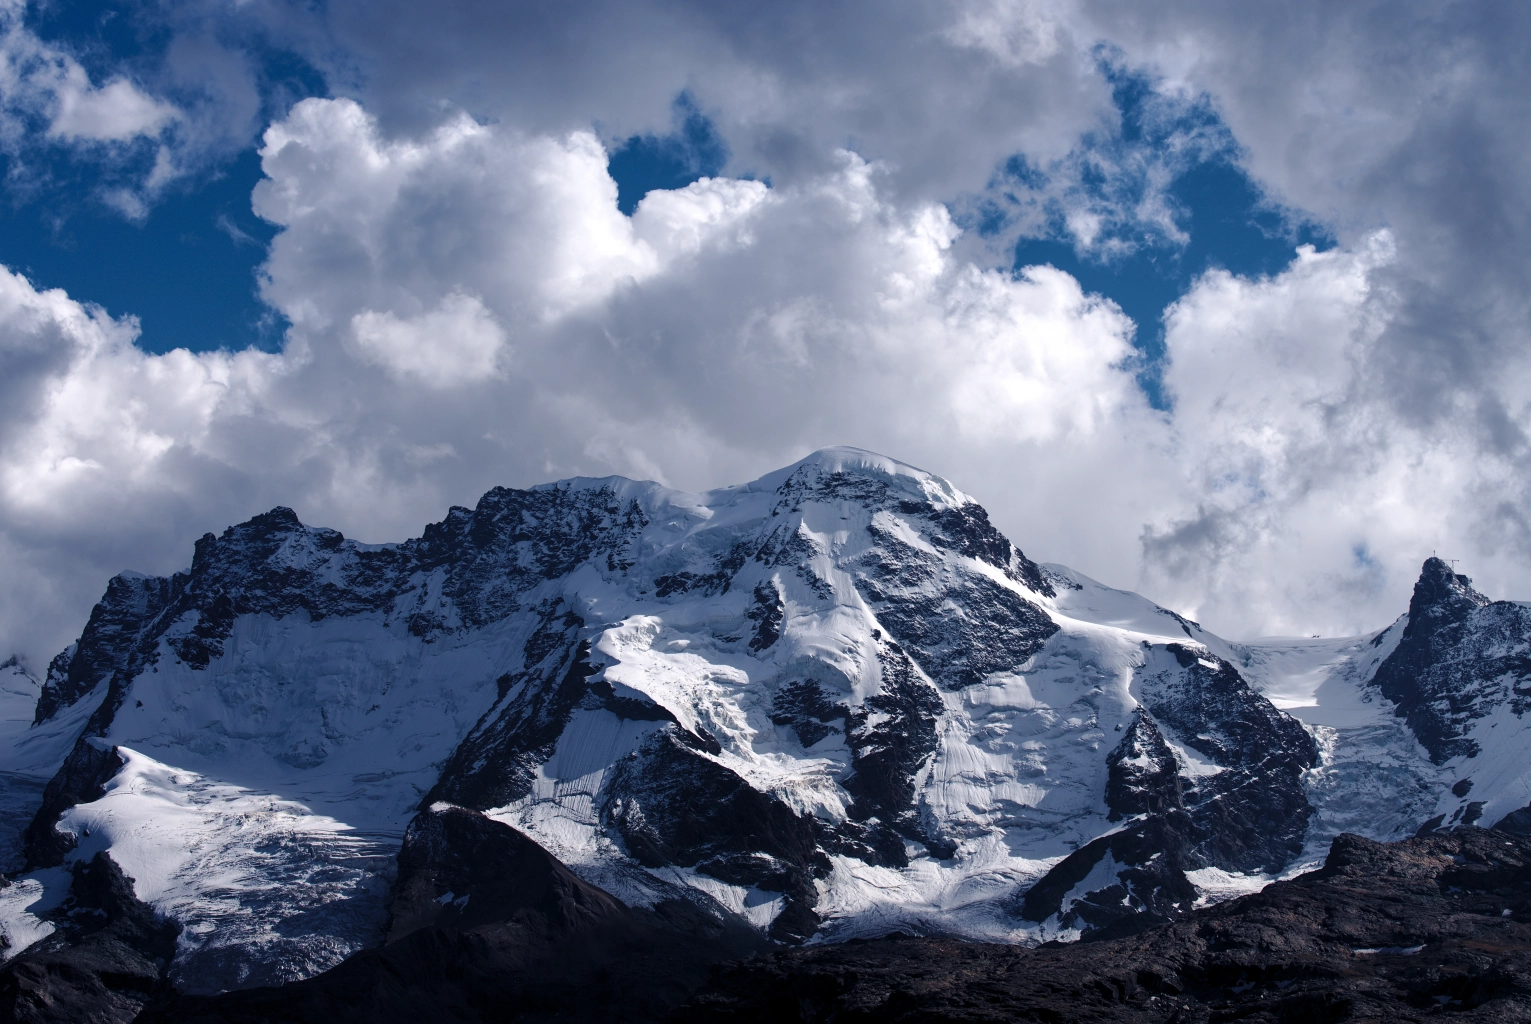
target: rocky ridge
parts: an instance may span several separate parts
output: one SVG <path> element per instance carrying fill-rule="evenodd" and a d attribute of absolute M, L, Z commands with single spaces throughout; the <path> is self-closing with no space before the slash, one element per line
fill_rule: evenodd
<path fill-rule="evenodd" d="M 1251 1020 L 1301 1024 L 1350 1021 L 1519 1021 L 1531 1012 L 1531 837 L 1468 827 L 1387 845 L 1347 834 L 1336 838 L 1322 868 L 1131 936 L 1028 947 L 905 935 L 770 950 L 746 923 L 702 915 L 689 903 L 636 911 L 580 880 L 516 830 L 471 812 L 443 807 L 417 816 L 406 837 L 388 941 L 318 977 L 284 986 L 196 998 L 160 989 L 134 1020 L 208 1024 L 369 1021 L 610 1021 L 697 1024 L 889 1022 L 1084 1021 L 1141 1024 L 1191 1024 Z"/>
<path fill-rule="evenodd" d="M 671 1019 L 694 1024 L 763 1022 L 1068 1021 L 1132 1024 L 1207 1024 L 1240 1020 L 1307 1024 L 1348 1021 L 1521 1021 L 1531 1016 L 1531 838 L 1471 828 L 1388 845 L 1351 835 L 1337 837 L 1321 869 L 1127 938 L 1028 948 L 905 936 L 781 951 L 720 967 L 709 985 Z"/>

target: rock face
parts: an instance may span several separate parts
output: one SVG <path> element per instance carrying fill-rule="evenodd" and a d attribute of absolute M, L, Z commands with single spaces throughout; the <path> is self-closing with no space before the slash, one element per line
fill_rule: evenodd
<path fill-rule="evenodd" d="M 1108 760 L 1106 799 L 1113 820 L 1126 821 L 1126 828 L 1090 842 L 1061 861 L 1021 897 L 1019 908 L 1024 918 L 1082 930 L 1139 928 L 1174 918 L 1192 908 L 1199 894 L 1185 872 L 1211 867 L 1245 873 L 1278 872 L 1302 851 L 1311 809 L 1304 790 L 1303 773 L 1318 761 L 1318 750 L 1309 733 L 1250 688 L 1232 664 L 1186 644 L 1148 645 L 1133 688 L 1142 704 Z M 1204 760 L 1187 775 L 1166 735 L 1180 737 L 1181 749 Z"/>
<path fill-rule="evenodd" d="M 777 952 L 720 968 L 711 984 L 673 1019 L 689 1024 L 881 1021 L 1080 1021 L 1152 1024 L 1252 1020 L 1277 1022 L 1457 1020 L 1507 1023 L 1531 1018 L 1531 840 L 1493 831 L 1467 829 L 1386 846 L 1348 834 L 1337 838 L 1322 869 L 1131 937 L 1033 949 L 930 938 L 901 937 Z"/>
<path fill-rule="evenodd" d="M 83 1021 L 124 1023 L 136 1019 L 145 1005 L 169 995 L 168 969 L 176 950 L 177 924 L 159 917 L 133 894 L 133 882 L 106 853 L 98 853 L 89 861 L 79 861 L 72 866 L 68 898 L 49 917 L 58 929 L 0 967 L 0 1018 L 7 1021 L 67 1024 Z"/>
<path fill-rule="evenodd" d="M 704 983 L 710 963 L 755 952 L 767 945 L 755 929 L 733 915 L 709 911 L 687 900 L 662 902 L 651 909 L 634 909 L 579 879 L 524 834 L 475 812 L 446 807 L 417 815 L 405 835 L 386 944 L 362 953 L 323 975 L 277 988 L 253 989 L 218 997 L 172 997 L 156 1004 L 139 1019 L 144 1022 L 310 1022 L 328 1024 L 351 1021 L 624 1021 L 657 1019 Z"/>
<path fill-rule="evenodd" d="M 1318 860 L 1345 828 L 1388 838 L 1470 822 L 1520 828 L 1531 794 L 1522 727 L 1528 630 L 1523 605 L 1486 601 L 1441 563 L 1428 562 L 1408 618 L 1374 635 L 1312 647 L 1229 643 L 1142 598 L 1027 558 L 970 498 L 935 476 L 868 452 L 832 448 L 749 484 L 694 495 L 618 478 L 491 491 L 401 544 L 362 545 L 279 508 L 197 542 L 189 569 L 165 578 L 121 574 L 39 685 L 14 664 L 11 691 L 36 701 L 0 761 L 5 806 L 25 807 L 23 878 L 0 896 L 0 930 L 12 955 L 48 932 L 47 896 L 74 867 L 107 856 L 134 880 L 133 897 L 182 929 L 165 980 L 186 997 L 303 981 L 346 961 L 346 972 L 462 970 L 498 979 L 500 956 L 472 952 L 524 906 L 475 873 L 475 858 L 524 863 L 518 835 L 585 887 L 576 905 L 632 937 L 662 919 L 686 936 L 747 927 L 755 941 L 841 940 L 904 931 L 1015 943 L 1134 934 Z M 1290 679 L 1325 679 L 1311 706 L 1325 712 L 1331 691 L 1371 711 L 1332 727 L 1291 696 Z"/>
<path fill-rule="evenodd" d="M 1456 757 L 1476 758 L 1483 747 L 1473 735 L 1475 722 L 1505 709 L 1518 718 L 1531 708 L 1531 608 L 1517 602 L 1491 601 L 1474 590 L 1468 577 L 1456 574 L 1444 561 L 1433 557 L 1425 563 L 1409 606 L 1408 620 L 1397 647 L 1379 668 L 1374 679 L 1383 694 L 1392 701 L 1437 765 Z"/>

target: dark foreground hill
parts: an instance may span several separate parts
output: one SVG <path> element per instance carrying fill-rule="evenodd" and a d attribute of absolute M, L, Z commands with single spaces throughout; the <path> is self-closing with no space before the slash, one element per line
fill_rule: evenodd
<path fill-rule="evenodd" d="M 91 933 L 69 945 L 41 942 L 0 969 L 0 1019 L 23 1021 L 270 1022 L 417 1024 L 427 1021 L 603 1021 L 711 1024 L 758 1022 L 1161 1022 L 1531 1021 L 1531 837 L 1470 827 L 1389 844 L 1343 834 L 1321 869 L 1136 935 L 1030 948 L 910 936 L 765 950 L 753 930 L 681 903 L 634 910 L 580 880 L 524 835 L 474 812 L 443 809 L 422 814 L 409 833 L 387 942 L 305 982 L 205 997 L 177 995 L 153 968 L 168 936 L 152 927 L 109 859 L 80 875 L 76 916 Z"/>
<path fill-rule="evenodd" d="M 1338 837 L 1323 868 L 1230 903 L 1198 911 L 1186 920 L 1125 938 L 1028 949 L 940 939 L 893 937 L 876 941 L 794 949 L 724 966 L 676 1019 L 694 1024 L 796 1021 L 831 1022 L 1015 1021 L 1210 1024 L 1233 1021 L 1298 1023 L 1426 1021 L 1523 1022 L 1531 1019 L 1531 840 L 1490 830 L 1461 830 L 1386 845 L 1348 834 Z"/>

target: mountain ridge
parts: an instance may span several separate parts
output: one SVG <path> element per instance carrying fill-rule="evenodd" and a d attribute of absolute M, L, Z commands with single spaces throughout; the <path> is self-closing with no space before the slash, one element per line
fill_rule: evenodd
<path fill-rule="evenodd" d="M 1531 775 L 1515 765 L 1522 713 L 1517 673 L 1531 630 L 1515 603 L 1489 601 L 1427 561 L 1411 612 L 1378 634 L 1333 641 L 1226 642 L 1172 611 L 1059 566 L 1037 564 L 994 528 L 985 509 L 939 477 L 869 452 L 829 448 L 753 482 L 694 495 L 619 478 L 564 481 L 526 490 L 496 488 L 400 544 L 361 545 L 279 508 L 197 542 L 190 569 L 169 577 L 115 576 L 78 641 L 50 664 L 23 747 L 58 756 L 25 836 L 24 902 L 0 889 L 0 925 L 19 936 L 44 933 L 73 865 L 108 854 L 133 881 L 135 897 L 183 927 L 166 977 L 189 994 L 303 979 L 381 942 L 410 822 L 444 802 L 509 826 L 627 907 L 689 906 L 787 944 L 903 931 L 1022 943 L 1139 931 L 1322 860 L 1334 835 L 1359 828 L 1378 839 L 1512 815 L 1531 803 Z M 1476 696 L 1445 741 L 1477 744 L 1436 759 L 1423 715 L 1458 685 Z M 1422 658 L 1431 668 L 1413 705 L 1391 684 Z"/>

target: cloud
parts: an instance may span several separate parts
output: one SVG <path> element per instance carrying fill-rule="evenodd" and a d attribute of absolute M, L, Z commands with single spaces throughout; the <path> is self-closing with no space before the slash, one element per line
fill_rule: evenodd
<path fill-rule="evenodd" d="M 177 118 L 178 112 L 174 106 L 147 95 L 126 79 L 115 78 L 98 87 L 92 86 L 83 69 L 77 63 L 63 63 L 63 73 L 50 84 L 55 106 L 47 132 L 49 136 L 68 140 L 105 141 L 122 142 L 141 136 L 154 137 L 170 122 Z M 43 84 L 34 78 L 30 84 L 38 88 Z"/>
<path fill-rule="evenodd" d="M 1526 14 L 1514 5 L 1290 4 L 1253 11 L 1187 0 L 1154 11 L 1109 0 L 1073 3 L 699 4 L 683 0 L 543 6 L 452 1 L 433 7 L 339 0 L 316 22 L 308 5 L 240 5 L 238 17 L 310 59 L 336 97 L 284 108 L 264 136 L 256 211 L 281 228 L 263 271 L 262 296 L 293 325 L 281 355 L 144 356 L 131 347 L 132 325 L 13 277 L 15 324 L 7 324 L 6 497 L 0 511 L 0 557 L 29 598 L 3 613 L 24 645 L 72 633 L 105 574 L 123 566 L 163 572 L 184 563 L 188 537 L 278 503 L 372 541 L 398 538 L 490 486 L 615 471 L 696 487 L 746 479 L 825 443 L 856 443 L 928 466 L 977 495 L 1026 550 L 1171 602 L 1230 634 L 1375 628 L 1402 607 L 1420 559 L 1433 548 L 1457 558 L 1494 595 L 1531 596 L 1531 444 L 1527 156 Z M 1211 151 L 1248 169 L 1273 202 L 1322 218 L 1340 244 L 1261 279 L 1210 271 L 1171 310 L 1166 325 L 1168 412 L 1149 410 L 1134 382 L 1133 325 L 1109 302 L 1048 267 L 1008 274 L 1005 257 L 955 225 L 1015 188 L 1002 171 L 1013 155 L 1051 179 L 1011 212 L 1021 231 L 1057 214 L 1082 247 L 1101 257 L 1136 238 L 1202 230 L 1164 202 L 1166 175 Z M 251 71 L 211 16 L 177 27 L 164 81 L 213 83 L 198 104 L 171 90 L 183 119 L 163 124 L 166 176 L 181 173 L 189 138 L 226 122 L 246 132 L 262 108 Z M 682 91 L 707 113 L 733 157 L 719 175 L 647 197 L 627 219 L 606 170 L 607 143 L 667 128 Z M 1100 55 L 1145 83 L 1154 132 L 1122 118 Z"/>
<path fill-rule="evenodd" d="M 972 48 L 986 53 L 1004 65 L 1016 67 L 1039 63 L 1053 57 L 1063 47 L 1060 38 L 1064 28 L 1057 14 L 1062 5 L 1030 0 L 981 0 L 961 7 L 943 35 L 956 46 Z"/>
<path fill-rule="evenodd" d="M 1358 250 L 1320 253 L 1304 246 L 1286 271 L 1269 279 L 1242 279 L 1217 269 L 1205 275 L 1166 315 L 1168 361 L 1164 381 L 1174 400 L 1175 461 L 1181 474 L 1180 493 L 1195 500 L 1195 509 L 1171 507 L 1143 528 L 1144 568 L 1152 590 L 1189 611 L 1235 621 L 1242 608 L 1246 629 L 1257 620 L 1271 630 L 1306 628 L 1292 610 L 1316 602 L 1343 616 L 1331 592 L 1376 583 L 1371 567 L 1357 564 L 1352 552 L 1364 548 L 1404 556 L 1400 570 L 1409 571 L 1410 554 L 1395 542 L 1421 539 L 1382 535 L 1388 528 L 1413 533 L 1396 513 L 1379 517 L 1377 489 L 1399 483 L 1397 457 L 1416 440 L 1400 437 L 1360 388 L 1372 346 L 1395 312 L 1396 302 L 1377 279 L 1394 257 L 1392 239 L 1383 231 Z M 1359 631 L 1367 622 L 1347 618 L 1344 626 Z M 1373 600 L 1360 602 L 1372 616 Z"/>
<path fill-rule="evenodd" d="M 0 7 L 0 97 L 8 135 L 24 132 L 24 119 L 37 118 L 46 122 L 46 137 L 68 142 L 124 143 L 140 137 L 154 138 L 181 115 L 176 106 L 145 93 L 125 77 L 115 76 L 99 86 L 92 83 L 85 69 L 70 55 L 41 41 L 25 27 L 22 18 L 25 5 L 17 0 L 6 0 Z"/>
<path fill-rule="evenodd" d="M 668 261 L 697 250 L 764 199 L 768 190 L 757 182 L 703 181 L 677 193 L 659 193 L 630 220 L 616 210 L 616 187 L 606 171 L 606 151 L 589 131 L 557 138 L 489 128 L 460 115 L 416 140 L 384 140 L 371 116 L 351 100 L 306 100 L 266 133 L 262 159 L 268 178 L 255 189 L 255 212 L 286 229 L 273 246 L 264 293 L 300 330 L 322 332 L 363 310 L 415 314 L 460 288 L 489 297 L 506 323 L 523 322 L 528 328 L 599 301 L 624 285 L 651 277 Z M 320 278 L 330 285 L 322 295 L 311 286 Z"/>
<path fill-rule="evenodd" d="M 7 640 L 39 659 L 67 640 L 110 570 L 169 571 L 185 563 L 187 538 L 280 502 L 366 539 L 398 539 L 493 485 L 617 470 L 698 488 L 748 478 L 836 440 L 858 441 L 925 459 L 956 431 L 986 451 L 1080 441 L 1108 431 L 1141 400 L 1128 372 L 1130 322 L 1062 273 L 1041 268 L 1019 279 L 965 262 L 952 249 L 958 231 L 939 204 L 897 204 L 881 189 L 884 171 L 846 152 L 832 172 L 790 188 L 719 178 L 649 195 L 630 219 L 620 215 L 600 144 L 591 135 L 536 136 L 455 117 L 416 138 L 387 137 L 355 102 L 307 100 L 267 133 L 256 208 L 281 227 L 264 270 L 266 296 L 293 324 L 283 353 L 145 354 L 132 344 L 136 326 L 7 274 L 6 377 L 37 402 L 17 404 L 0 465 L 0 550 L 18 587 L 37 593 L 45 566 L 63 564 L 53 599 L 6 612 Z"/>
<path fill-rule="evenodd" d="M 509 5 L 470 0 L 450 0 L 429 12 L 414 4 L 389 0 L 381 4 L 338 3 L 328 7 L 322 40 L 312 34 L 312 18 L 302 5 L 275 5 L 296 47 L 325 74 L 334 93 L 360 99 L 390 132 L 421 132 L 436 122 L 443 99 L 479 117 L 554 136 L 597 125 L 605 142 L 670 130 L 672 102 L 687 91 L 714 122 L 733 156 L 725 171 L 789 184 L 832 170 L 835 150 L 847 147 L 894 170 L 886 184 L 892 194 L 931 201 L 979 187 L 999 163 L 1018 150 L 1049 157 L 1067 152 L 1084 125 L 1110 112 L 1109 90 L 1079 53 L 1081 41 L 1071 35 L 1066 4 L 1002 2 L 973 6 L 938 0 L 884 4 L 860 1 L 829 6 L 797 0 L 758 5 L 669 0 L 636 3 L 597 0 L 562 6 Z"/>
<path fill-rule="evenodd" d="M 1523 399 L 1491 407 L 1508 443 L 1498 452 L 1485 443 L 1481 395 L 1455 400 L 1455 415 L 1420 419 L 1399 404 L 1387 355 L 1409 313 L 1408 297 L 1397 293 L 1399 252 L 1391 232 L 1379 231 L 1354 248 L 1318 253 L 1305 246 L 1285 272 L 1267 279 L 1241 279 L 1218 270 L 1206 274 L 1167 314 L 1168 386 L 1174 394 L 1173 447 L 1177 499 L 1147 518 L 1142 534 L 1144 583 L 1149 592 L 1235 632 L 1362 631 L 1401 609 L 1421 560 L 1435 550 L 1460 560 L 1492 594 L 1520 597 L 1531 584 L 1531 546 L 1520 510 L 1531 496 L 1526 480 L 1524 434 L 1531 425 L 1531 410 Z M 1505 395 L 1524 394 L 1531 360 L 1524 355 L 1500 361 Z"/>
<path fill-rule="evenodd" d="M 365 310 L 350 318 L 355 347 L 363 360 L 382 367 L 395 377 L 414 378 L 435 389 L 495 377 L 505 334 L 478 298 L 456 291 L 443 298 L 436 308 L 406 320 L 391 313 Z"/>

